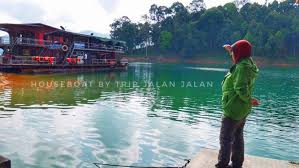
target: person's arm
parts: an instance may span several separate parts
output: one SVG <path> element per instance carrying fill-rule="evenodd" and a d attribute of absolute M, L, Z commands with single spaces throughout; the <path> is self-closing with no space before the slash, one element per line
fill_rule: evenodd
<path fill-rule="evenodd" d="M 231 45 L 225 44 L 227 45 L 223 45 L 223 48 L 228 52 L 229 52 L 231 55 L 232 49 Z"/>

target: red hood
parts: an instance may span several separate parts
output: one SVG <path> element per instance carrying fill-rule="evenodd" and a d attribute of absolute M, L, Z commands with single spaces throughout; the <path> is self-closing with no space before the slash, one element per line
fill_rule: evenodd
<path fill-rule="evenodd" d="M 234 54 L 235 63 L 238 63 L 242 58 L 246 58 L 251 56 L 251 52 L 252 46 L 247 40 L 240 40 L 236 42 L 232 45 L 232 50 Z"/>

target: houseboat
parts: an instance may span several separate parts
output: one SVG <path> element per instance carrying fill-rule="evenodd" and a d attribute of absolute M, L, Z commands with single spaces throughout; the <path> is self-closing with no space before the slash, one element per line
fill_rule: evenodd
<path fill-rule="evenodd" d="M 61 29 L 39 23 L 34 23 L 32 24 L 0 24 L 0 30 L 8 33 L 8 36 L 4 37 L 0 37 L 0 48 L 2 51 L 0 58 L 0 71 L 19 73 L 40 73 L 71 72 L 94 71 L 100 71 L 123 70 L 127 68 L 128 61 L 124 56 L 126 46 L 125 42 L 99 37 L 93 36 L 93 34 L 88 35 L 70 32 L 65 30 L 62 26 Z"/>

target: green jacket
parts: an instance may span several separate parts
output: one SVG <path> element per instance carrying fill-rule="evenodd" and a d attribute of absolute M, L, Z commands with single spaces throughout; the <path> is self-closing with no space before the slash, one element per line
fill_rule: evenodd
<path fill-rule="evenodd" d="M 251 97 L 253 89 L 253 86 L 259 70 L 251 58 L 244 58 L 239 62 L 233 66 L 232 66 L 230 70 L 225 77 L 222 83 L 222 105 L 224 113 L 224 116 L 228 117 L 235 120 L 240 120 L 245 118 L 250 113 L 252 106 L 251 101 Z"/>

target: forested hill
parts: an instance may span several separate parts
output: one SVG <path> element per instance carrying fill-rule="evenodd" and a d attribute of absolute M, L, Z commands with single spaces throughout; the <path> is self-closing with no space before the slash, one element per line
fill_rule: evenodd
<path fill-rule="evenodd" d="M 145 48 L 148 48 L 149 55 L 170 55 L 184 57 L 189 57 L 201 55 L 222 51 L 223 44 L 230 44 L 240 39 L 248 39 L 254 46 L 254 55 L 269 57 L 290 57 L 299 56 L 299 5 L 294 2 L 296 0 L 288 0 L 281 2 L 276 1 L 262 5 L 257 3 L 249 3 L 245 0 L 239 0 L 220 6 L 207 9 L 203 0 L 193 0 L 188 7 L 177 1 L 170 6 L 158 6 L 154 4 L 149 8 L 149 13 L 141 16 L 143 22 L 134 23 L 128 17 L 124 16 L 114 21 L 111 25 L 111 38 L 126 41 L 128 49 L 128 54 L 145 54 Z"/>

